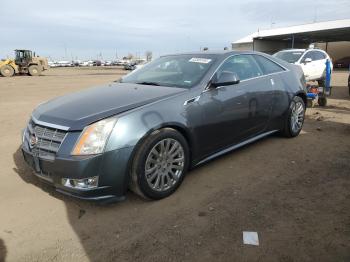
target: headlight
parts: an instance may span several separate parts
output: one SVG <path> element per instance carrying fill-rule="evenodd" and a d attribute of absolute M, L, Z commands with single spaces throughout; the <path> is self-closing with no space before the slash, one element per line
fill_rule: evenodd
<path fill-rule="evenodd" d="M 114 126 L 117 121 L 116 117 L 105 119 L 85 127 L 76 144 L 71 154 L 74 155 L 85 155 L 98 154 L 103 152 L 105 145 L 110 134 Z"/>

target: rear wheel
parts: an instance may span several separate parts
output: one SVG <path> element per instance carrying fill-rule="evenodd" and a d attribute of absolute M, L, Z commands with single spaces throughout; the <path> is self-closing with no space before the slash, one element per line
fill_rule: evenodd
<path fill-rule="evenodd" d="M 292 100 L 289 107 L 287 115 L 286 115 L 284 127 L 282 131 L 281 132 L 283 136 L 288 137 L 293 137 L 298 136 L 302 128 L 304 122 L 305 112 L 305 106 L 304 102 L 302 98 L 298 96 L 295 96 Z"/>
<path fill-rule="evenodd" d="M 185 139 L 180 133 L 173 129 L 169 128 L 165 128 L 153 132 L 142 144 L 137 151 L 132 164 L 130 189 L 139 195 L 145 198 L 156 199 L 162 199 L 172 194 L 179 187 L 183 180 L 187 170 L 189 162 L 189 151 L 187 143 Z"/>
<path fill-rule="evenodd" d="M 0 70 L 1 75 L 5 77 L 10 77 L 14 75 L 14 70 L 12 66 L 8 65 L 5 65 L 1 67 Z"/>
<path fill-rule="evenodd" d="M 327 98 L 324 96 L 318 98 L 318 102 L 319 106 L 322 106 L 323 107 L 327 105 Z"/>
<path fill-rule="evenodd" d="M 29 75 L 34 76 L 38 76 L 42 73 L 41 72 L 40 68 L 36 65 L 31 65 L 30 67 L 29 65 L 28 72 L 29 70 Z"/>

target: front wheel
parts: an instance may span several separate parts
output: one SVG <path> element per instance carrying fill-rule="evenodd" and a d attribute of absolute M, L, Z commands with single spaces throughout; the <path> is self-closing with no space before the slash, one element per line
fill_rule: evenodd
<path fill-rule="evenodd" d="M 0 74 L 5 77 L 10 77 L 14 75 L 14 70 L 12 66 L 9 65 L 5 65 L 1 67 L 0 70 Z"/>
<path fill-rule="evenodd" d="M 302 98 L 298 96 L 295 96 L 292 100 L 289 107 L 288 112 L 286 115 L 284 126 L 283 130 L 281 132 L 283 136 L 288 137 L 294 137 L 298 136 L 302 128 L 304 122 L 305 112 L 305 104 Z"/>
<path fill-rule="evenodd" d="M 165 128 L 156 131 L 146 138 L 138 149 L 133 160 L 131 171 L 131 180 L 130 189 L 142 197 L 152 199 L 162 199 L 172 194 L 179 187 L 183 180 L 189 165 L 189 150 L 188 145 L 184 137 L 178 132 L 171 128 Z"/>

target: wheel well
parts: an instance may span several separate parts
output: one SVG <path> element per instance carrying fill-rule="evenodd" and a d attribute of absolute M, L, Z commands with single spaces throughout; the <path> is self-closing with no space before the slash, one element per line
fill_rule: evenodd
<path fill-rule="evenodd" d="M 189 151 L 190 155 L 189 154 L 190 164 L 192 160 L 192 140 L 189 133 L 188 132 L 185 128 L 175 125 L 168 125 L 160 128 L 160 129 L 167 128 L 171 128 L 179 132 L 184 137 L 187 142 L 189 147 Z"/>
<path fill-rule="evenodd" d="M 299 93 L 295 95 L 298 96 L 302 98 L 306 107 L 307 103 L 307 97 L 305 93 Z"/>
<path fill-rule="evenodd" d="M 169 125 L 160 126 L 160 127 L 149 132 L 140 140 L 139 141 L 137 145 L 136 145 L 137 147 L 142 144 L 142 141 L 152 133 L 158 130 L 166 128 L 171 128 L 179 132 L 185 139 L 188 144 L 189 148 L 189 155 L 190 163 L 191 163 L 193 155 L 193 142 L 191 137 L 189 133 L 185 128 L 178 125 L 167 124 Z"/>

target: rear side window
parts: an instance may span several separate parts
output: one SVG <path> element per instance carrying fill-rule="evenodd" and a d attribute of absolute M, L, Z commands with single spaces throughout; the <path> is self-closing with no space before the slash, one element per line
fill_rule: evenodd
<path fill-rule="evenodd" d="M 283 68 L 274 62 L 269 59 L 259 55 L 254 55 L 254 57 L 258 63 L 264 74 L 270 74 L 284 71 L 284 68 Z"/>
<path fill-rule="evenodd" d="M 313 57 L 314 55 L 314 60 L 321 60 L 326 59 L 326 55 L 323 53 L 319 51 L 314 51 L 313 54 L 314 52 Z"/>

